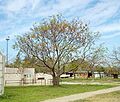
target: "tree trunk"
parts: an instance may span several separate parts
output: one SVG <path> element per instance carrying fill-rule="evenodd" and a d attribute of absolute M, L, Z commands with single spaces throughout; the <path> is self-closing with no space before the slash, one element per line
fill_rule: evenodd
<path fill-rule="evenodd" d="M 60 78 L 59 76 L 53 76 L 53 86 L 59 86 Z"/>
<path fill-rule="evenodd" d="M 74 70 L 73 73 L 74 81 L 76 79 L 75 72 Z"/>
<path fill-rule="evenodd" d="M 99 74 L 100 80 L 102 77 L 100 71 Z"/>
<path fill-rule="evenodd" d="M 87 74 L 88 72 L 87 79 L 92 77 L 93 75 L 91 74 L 93 73 L 88 71 Z"/>
<path fill-rule="evenodd" d="M 113 78 L 115 79 L 118 79 L 118 74 L 113 74 Z"/>
<path fill-rule="evenodd" d="M 88 72 L 87 70 L 87 75 L 86 79 L 88 79 L 89 70 Z"/>

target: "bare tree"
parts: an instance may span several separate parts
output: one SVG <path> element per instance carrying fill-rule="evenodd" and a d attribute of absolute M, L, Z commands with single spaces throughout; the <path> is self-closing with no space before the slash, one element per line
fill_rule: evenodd
<path fill-rule="evenodd" d="M 105 68 L 105 72 L 109 75 L 112 75 L 114 79 L 115 78 L 118 78 L 118 76 L 120 73 L 120 69 L 116 66 L 114 66 L 114 63 L 110 63 L 106 69 Z"/>
<path fill-rule="evenodd" d="M 105 61 L 106 61 L 107 49 L 108 48 L 106 48 L 101 44 L 100 46 L 96 47 L 92 50 L 91 49 L 91 54 L 90 55 L 87 59 L 87 60 L 89 63 L 88 68 L 89 66 L 89 70 L 93 72 L 95 69 L 96 68 L 100 66 L 104 65 Z"/>
<path fill-rule="evenodd" d="M 79 58 L 83 58 L 79 60 L 79 63 L 77 59 L 77 61 L 74 66 L 77 68 L 75 68 L 76 70 L 79 66 L 81 70 L 83 70 L 87 71 L 88 75 L 88 77 L 87 78 L 91 76 L 92 76 L 92 75 L 95 70 L 100 71 L 102 68 L 99 66 L 104 66 L 106 60 L 107 48 L 103 46 L 103 44 L 98 45 L 100 46 L 91 46 L 87 49 L 89 50 L 84 50 L 83 52 L 83 56 L 85 57 L 81 57 Z"/>
<path fill-rule="evenodd" d="M 114 78 L 118 78 L 118 76 L 120 73 L 120 47 L 116 48 L 114 48 L 113 53 L 112 51 L 112 55 L 111 53 L 106 62 L 108 68 L 106 69 L 106 73 L 111 74 L 109 75 L 113 75 Z"/>
<path fill-rule="evenodd" d="M 120 47 L 119 47 L 115 49 L 114 50 L 111 58 L 114 62 L 116 64 L 119 66 L 120 64 Z"/>
<path fill-rule="evenodd" d="M 66 64 L 67 64 L 73 60 L 80 57 L 85 57 L 85 55 L 89 50 L 92 45 L 94 45 L 94 43 L 98 37 L 100 35 L 96 32 L 91 32 L 88 27 L 88 25 L 76 19 L 71 21 L 68 21 L 61 16 L 57 15 L 58 16 L 53 16 L 46 20 L 43 20 L 43 22 L 37 25 L 37 24 L 33 26 L 33 28 L 27 33 L 22 36 L 18 36 L 15 44 L 14 47 L 21 51 L 23 54 L 29 57 L 33 57 L 42 62 L 46 69 L 46 70 L 49 69 L 50 73 L 53 77 L 53 85 L 59 85 L 59 83 L 60 75 L 64 72 L 63 70 Z M 38 62 L 39 66 L 42 66 L 39 64 Z"/>

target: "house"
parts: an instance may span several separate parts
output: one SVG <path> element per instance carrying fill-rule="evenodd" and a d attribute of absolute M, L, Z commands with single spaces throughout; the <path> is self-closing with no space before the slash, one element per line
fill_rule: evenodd
<path fill-rule="evenodd" d="M 21 84 L 22 75 L 19 73 L 18 72 L 18 68 L 5 68 L 5 76 L 4 74 L 5 81 L 5 85 L 17 85 Z"/>
<path fill-rule="evenodd" d="M 103 72 L 98 72 L 84 71 L 77 71 L 74 73 L 77 78 L 88 78 L 92 77 L 97 78 L 105 77 L 105 73 Z M 69 77 L 73 77 L 73 72 L 67 72 L 66 74 L 71 76 Z"/>
<path fill-rule="evenodd" d="M 36 73 L 36 78 L 35 76 L 36 80 L 35 78 L 36 83 L 40 84 L 41 85 L 48 85 L 52 84 L 52 79 L 53 79 L 52 75 L 43 73 Z"/>
<path fill-rule="evenodd" d="M 30 83 L 33 83 L 35 78 L 35 69 L 33 68 L 22 68 L 24 69 L 20 68 L 10 68 L 6 67 L 5 70 L 5 76 L 4 74 L 5 81 L 5 85 L 18 85 Z"/>
<path fill-rule="evenodd" d="M 103 72 L 94 72 L 94 77 L 96 78 L 100 78 L 105 77 L 105 73 Z"/>
<path fill-rule="evenodd" d="M 35 69 L 33 68 L 25 68 L 24 71 L 24 83 L 34 83 L 35 79 Z"/>
<path fill-rule="evenodd" d="M 59 77 L 62 78 L 69 78 L 70 77 L 69 73 L 67 76 L 67 74 L 63 74 Z"/>
<path fill-rule="evenodd" d="M 90 73 L 89 73 L 86 71 L 80 71 L 79 73 L 79 77 L 82 78 L 86 78 L 91 76 Z"/>
<path fill-rule="evenodd" d="M 4 70 L 5 58 L 0 51 L 0 94 L 1 96 L 4 92 Z"/>
<path fill-rule="evenodd" d="M 35 68 L 10 68 L 6 67 L 5 70 L 5 85 L 10 86 L 19 85 L 30 84 L 28 85 L 32 84 L 47 85 L 53 84 L 52 83 L 52 78 L 53 80 L 52 75 L 47 74 L 43 73 L 35 73 Z"/>
<path fill-rule="evenodd" d="M 76 71 L 74 74 L 71 70 L 71 72 L 67 72 L 66 74 L 71 76 L 70 77 L 76 76 L 74 77 L 78 78 L 88 78 L 86 77 L 90 76 L 88 72 L 86 71 Z"/>

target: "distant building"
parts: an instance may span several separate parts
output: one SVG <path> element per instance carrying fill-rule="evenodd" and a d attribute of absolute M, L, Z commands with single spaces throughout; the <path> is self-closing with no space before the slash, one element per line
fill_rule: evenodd
<path fill-rule="evenodd" d="M 22 68 L 24 69 L 18 68 L 5 68 L 5 85 L 19 85 L 24 83 L 28 84 L 26 83 L 33 83 L 35 78 L 35 69 L 33 68 Z"/>
<path fill-rule="evenodd" d="M 43 85 L 47 84 L 46 85 L 50 84 L 48 85 L 52 84 L 52 79 L 53 79 L 52 75 L 43 73 L 36 73 L 36 80 L 35 78 L 36 82 L 37 83 L 38 83 L 42 85 Z"/>
<path fill-rule="evenodd" d="M 77 71 L 74 73 L 77 78 L 88 78 L 92 77 L 97 78 L 101 78 L 106 76 L 104 72 L 98 72 L 84 71 Z M 73 77 L 73 72 L 67 72 L 66 74 L 71 76 L 69 77 Z"/>
<path fill-rule="evenodd" d="M 97 78 L 101 78 L 106 76 L 104 72 L 94 72 L 94 77 Z"/>
<path fill-rule="evenodd" d="M 66 75 L 68 74 L 63 74 L 59 77 L 62 78 L 69 78 L 70 76 L 70 74 Z"/>
<path fill-rule="evenodd" d="M 43 73 L 35 73 L 35 68 L 5 68 L 5 85 L 10 86 L 28 84 L 35 84 L 44 85 L 48 85 L 52 84 L 52 78 L 53 80 L 52 75 Z"/>

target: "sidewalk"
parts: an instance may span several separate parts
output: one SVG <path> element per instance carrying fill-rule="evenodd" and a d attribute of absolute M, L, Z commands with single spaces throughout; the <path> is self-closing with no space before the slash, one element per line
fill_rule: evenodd
<path fill-rule="evenodd" d="M 61 97 L 55 99 L 51 99 L 43 101 L 41 102 L 68 102 L 78 100 L 83 99 L 94 96 L 100 94 L 108 93 L 116 91 L 119 91 L 120 90 L 120 86 L 119 86 L 117 87 L 116 87 L 105 89 L 100 90 L 96 91 L 88 92 L 77 94 L 67 96 Z"/>

